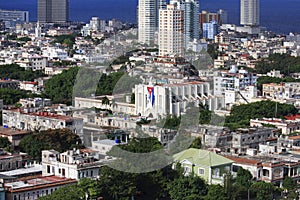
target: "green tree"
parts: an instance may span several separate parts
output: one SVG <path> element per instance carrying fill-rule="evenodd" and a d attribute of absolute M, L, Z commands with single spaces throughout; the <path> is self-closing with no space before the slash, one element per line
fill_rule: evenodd
<path fill-rule="evenodd" d="M 249 171 L 250 170 L 243 169 L 241 166 L 238 170 L 234 185 L 233 186 L 233 193 L 232 195 L 237 198 L 245 198 L 249 199 L 250 195 L 250 188 L 253 182 L 252 181 L 253 176 L 252 175 Z"/>
<path fill-rule="evenodd" d="M 19 146 L 21 150 L 25 152 L 29 155 L 34 159 L 37 160 L 41 160 L 41 151 L 44 150 L 48 150 L 53 149 L 60 152 L 65 152 L 63 151 L 69 150 L 73 148 L 82 148 L 83 146 L 79 137 L 79 136 L 68 129 L 60 129 L 50 130 L 49 128 L 49 130 L 31 133 L 31 134 L 21 139 Z"/>
<path fill-rule="evenodd" d="M 194 148 L 201 149 L 202 147 L 202 141 L 201 137 L 197 137 L 197 139 L 196 137 L 192 143 L 189 148 Z"/>
<path fill-rule="evenodd" d="M 292 178 L 288 176 L 287 176 L 283 179 L 282 186 L 283 188 L 289 191 L 293 190 L 294 188 L 295 190 L 296 185 Z"/>
<path fill-rule="evenodd" d="M 199 106 L 199 113 L 200 111 L 199 122 L 201 124 L 209 124 L 211 120 L 211 118 L 212 112 L 208 110 L 208 108 L 204 105 L 200 103 Z"/>
<path fill-rule="evenodd" d="M 172 130 L 178 129 L 181 121 L 181 117 L 178 117 L 174 115 L 167 115 L 166 118 L 163 119 L 159 121 L 157 125 L 158 127 L 162 127 L 168 129 L 174 129 Z"/>
<path fill-rule="evenodd" d="M 11 143 L 8 139 L 7 137 L 0 137 L 0 148 L 5 148 L 10 147 Z"/>
<path fill-rule="evenodd" d="M 195 199 L 195 196 L 202 197 L 204 197 L 207 193 L 207 185 L 203 179 L 199 177 L 194 175 L 189 175 L 191 176 L 181 176 L 168 183 L 168 188 L 170 196 L 172 200 L 192 199 Z"/>
<path fill-rule="evenodd" d="M 46 76 L 42 71 L 36 70 L 38 71 L 33 71 L 30 69 L 26 69 L 16 64 L 7 64 L 5 65 L 0 65 L 0 78 L 4 79 L 4 78 L 17 80 L 26 81 L 33 81 L 37 78 Z"/>
<path fill-rule="evenodd" d="M 225 120 L 225 126 L 227 126 L 232 129 L 235 129 L 241 127 L 245 127 L 249 126 L 249 123 L 250 119 L 260 118 L 267 117 L 265 118 L 280 117 L 278 118 L 283 117 L 290 114 L 295 114 L 299 111 L 292 105 L 284 104 L 271 101 L 267 100 L 269 101 L 262 101 L 234 106 L 231 110 L 230 116 L 227 116 Z"/>
<path fill-rule="evenodd" d="M 272 183 L 269 183 L 261 181 L 260 182 L 256 182 L 252 184 L 251 188 L 250 188 L 253 193 L 254 193 L 256 197 L 255 199 L 260 200 L 264 200 L 273 199 L 273 195 L 276 189 L 275 188 Z"/>
<path fill-rule="evenodd" d="M 58 188 L 58 189 L 49 195 L 45 196 L 39 198 L 39 200 L 63 200 L 80 200 L 85 199 L 85 193 L 76 185 L 68 185 L 70 186 L 66 186 Z"/>
<path fill-rule="evenodd" d="M 209 185 L 208 190 L 207 197 L 206 195 L 205 200 L 228 200 L 227 194 L 226 193 L 224 189 L 221 185 Z"/>
<path fill-rule="evenodd" d="M 6 105 L 13 105 L 17 103 L 21 98 L 27 98 L 31 97 L 31 98 L 35 97 L 39 97 L 41 96 L 27 91 L 14 89 L 6 88 L 0 88 L 0 99 L 3 99 L 3 103 Z"/>

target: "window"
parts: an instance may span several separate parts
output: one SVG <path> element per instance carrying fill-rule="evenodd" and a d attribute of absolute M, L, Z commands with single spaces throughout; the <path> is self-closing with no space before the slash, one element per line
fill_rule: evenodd
<path fill-rule="evenodd" d="M 203 175 L 205 173 L 205 169 L 201 168 L 199 168 L 199 172 L 198 170 L 199 175 Z"/>
<path fill-rule="evenodd" d="M 184 173 L 186 173 L 187 174 L 191 172 L 191 168 L 186 166 L 184 168 Z"/>
<path fill-rule="evenodd" d="M 220 169 L 219 168 L 215 168 L 213 171 L 213 176 L 215 177 L 219 177 L 220 175 Z"/>
<path fill-rule="evenodd" d="M 50 165 L 47 165 L 47 173 L 50 173 Z"/>
<path fill-rule="evenodd" d="M 62 176 L 65 176 L 65 169 L 63 167 L 62 172 Z"/>

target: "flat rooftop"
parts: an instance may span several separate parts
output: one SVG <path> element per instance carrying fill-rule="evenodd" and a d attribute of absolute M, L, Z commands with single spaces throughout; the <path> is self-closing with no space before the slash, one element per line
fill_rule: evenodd
<path fill-rule="evenodd" d="M 44 188 L 48 188 L 50 186 L 56 186 L 74 183 L 78 182 L 77 181 L 73 179 L 71 179 L 55 176 L 41 176 L 39 177 L 27 179 L 23 179 L 22 181 L 18 181 L 7 183 L 4 184 L 4 188 L 12 192 L 17 192 L 33 190 Z"/>
<path fill-rule="evenodd" d="M 2 172 L 0 172 L 0 175 L 11 176 L 17 176 L 25 174 L 37 173 L 42 172 L 42 165 L 37 165 L 39 164 L 28 167 L 14 170 Z"/>
<path fill-rule="evenodd" d="M 29 131 L 21 130 L 19 130 L 11 128 L 5 128 L 1 126 L 0 129 L 0 135 L 10 136 L 17 135 L 25 135 L 29 133 Z"/>

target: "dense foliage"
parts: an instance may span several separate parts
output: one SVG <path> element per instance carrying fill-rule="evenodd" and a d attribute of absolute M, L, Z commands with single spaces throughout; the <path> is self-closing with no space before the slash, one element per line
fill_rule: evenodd
<path fill-rule="evenodd" d="M 178 117 L 174 115 L 167 115 L 166 118 L 162 119 L 157 125 L 158 127 L 162 127 L 168 129 L 178 129 L 181 122 L 181 117 Z"/>
<path fill-rule="evenodd" d="M 55 36 L 55 38 L 53 42 L 52 40 L 52 44 L 59 43 L 69 48 L 72 48 L 74 43 L 75 43 L 75 40 L 76 34 L 70 34 L 66 35 L 61 35 Z"/>
<path fill-rule="evenodd" d="M 271 54 L 268 58 L 264 59 L 256 64 L 255 71 L 258 73 L 264 74 L 274 69 L 276 70 L 280 70 L 282 74 L 288 75 L 291 73 L 295 73 L 300 71 L 300 57 L 294 57 L 287 54 Z"/>
<path fill-rule="evenodd" d="M 127 145 L 124 145 L 118 146 L 122 149 L 130 152 L 137 153 L 146 153 L 154 151 L 163 148 L 162 144 L 158 141 L 156 137 L 148 137 L 146 138 L 133 138 L 129 141 Z"/>
<path fill-rule="evenodd" d="M 201 197 L 204 197 L 207 193 L 207 185 L 203 179 L 198 176 L 194 175 L 189 175 L 191 176 L 180 176 L 176 179 L 168 183 L 168 188 L 171 200 L 193 199 L 201 199 Z"/>
<path fill-rule="evenodd" d="M 258 101 L 260 102 L 248 103 L 250 104 L 245 104 L 234 106 L 233 107 L 231 111 L 230 116 L 226 117 L 226 121 L 225 126 L 227 126 L 232 129 L 238 128 L 241 127 L 247 127 L 249 124 L 250 119 L 261 118 L 265 117 L 267 118 L 278 117 L 280 118 L 290 114 L 295 114 L 298 112 L 296 108 L 292 105 L 285 104 L 273 102 L 274 101 Z"/>
<path fill-rule="evenodd" d="M 0 78 L 4 79 L 7 78 L 24 81 L 32 81 L 37 78 L 45 76 L 45 74 L 41 71 L 24 70 L 26 69 L 16 64 L 10 64 L 8 65 L 0 65 Z"/>
<path fill-rule="evenodd" d="M 10 147 L 11 143 L 8 139 L 7 137 L 0 137 L 0 148 L 5 148 Z"/>
<path fill-rule="evenodd" d="M 140 82 L 140 80 L 136 78 L 128 76 L 122 72 L 113 72 L 108 75 L 102 74 L 97 71 L 85 68 L 73 67 L 71 69 L 65 70 L 60 74 L 54 76 L 46 82 L 45 87 L 45 95 L 52 99 L 54 103 L 65 103 L 69 105 L 72 103 L 72 96 L 85 97 L 89 97 L 92 95 L 100 96 L 101 95 L 110 95 L 114 93 L 119 93 L 123 94 L 127 92 L 131 93 L 131 89 L 135 86 L 134 85 Z"/>
<path fill-rule="evenodd" d="M 38 97 L 39 95 L 33 93 L 27 92 L 29 91 L 17 90 L 6 88 L 0 88 L 0 99 L 3 99 L 3 103 L 6 105 L 12 105 L 19 101 L 21 98 Z"/>
<path fill-rule="evenodd" d="M 69 70 L 65 70 L 60 74 L 54 76 L 46 82 L 45 87 L 45 93 L 48 97 L 52 99 L 53 103 L 65 103 L 70 105 L 72 102 L 72 96 L 73 88 L 79 68 L 77 67 L 73 67 L 75 68 L 70 68 Z"/>
<path fill-rule="evenodd" d="M 40 160 L 41 158 L 41 151 L 44 150 L 48 150 L 53 149 L 60 152 L 65 152 L 63 151 L 69 150 L 73 148 L 82 148 L 83 146 L 79 137 L 79 136 L 68 129 L 62 129 L 50 130 L 49 128 L 49 130 L 31 133 L 31 134 L 22 138 L 19 145 L 21 150 L 29 155 L 34 159 L 36 160 Z"/>
<path fill-rule="evenodd" d="M 276 83 L 293 82 L 300 82 L 300 79 L 295 79 L 291 77 L 280 78 L 276 77 L 262 76 L 257 79 L 257 87 L 261 92 L 262 90 L 262 88 L 263 84 L 272 83 Z"/>

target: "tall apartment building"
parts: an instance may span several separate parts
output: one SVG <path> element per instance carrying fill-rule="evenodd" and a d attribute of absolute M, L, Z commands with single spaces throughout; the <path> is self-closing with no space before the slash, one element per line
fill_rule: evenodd
<path fill-rule="evenodd" d="M 147 44 L 152 44 L 154 43 L 155 33 L 158 29 L 158 25 L 159 11 L 160 8 L 165 8 L 166 2 L 165 0 L 139 0 L 138 5 L 138 38 L 139 42 Z"/>
<path fill-rule="evenodd" d="M 183 33 L 184 27 L 183 21 L 184 19 L 183 14 L 184 14 L 182 9 L 181 11 L 177 5 L 178 4 L 169 4 L 171 5 L 167 5 L 167 8 L 159 10 L 159 41 L 158 39 L 159 47 L 159 55 L 162 56 L 174 55 L 183 56 L 184 52 L 184 37 Z"/>
<path fill-rule="evenodd" d="M 240 3 L 240 23 L 241 25 L 252 26 L 259 26 L 260 20 L 260 0 L 241 0 Z"/>
<path fill-rule="evenodd" d="M 38 0 L 38 21 L 42 23 L 63 23 L 68 21 L 69 19 L 69 0 Z"/>
<path fill-rule="evenodd" d="M 171 0 L 170 3 L 171 4 L 177 4 L 184 13 L 184 36 L 185 48 L 187 48 L 188 44 L 196 39 L 199 39 L 200 28 L 199 25 L 199 1 L 195 0 Z"/>
<path fill-rule="evenodd" d="M 203 10 L 199 15 L 199 19 L 200 29 L 202 30 L 204 22 L 205 23 L 209 23 L 213 21 L 217 22 L 220 26 L 221 24 L 221 14 L 217 13 L 213 13 Z"/>
<path fill-rule="evenodd" d="M 217 22 L 216 21 L 212 21 L 208 23 L 203 23 L 203 27 L 202 30 L 203 34 L 203 38 L 204 38 L 208 39 L 213 40 L 215 36 L 219 33 L 219 26 Z"/>

